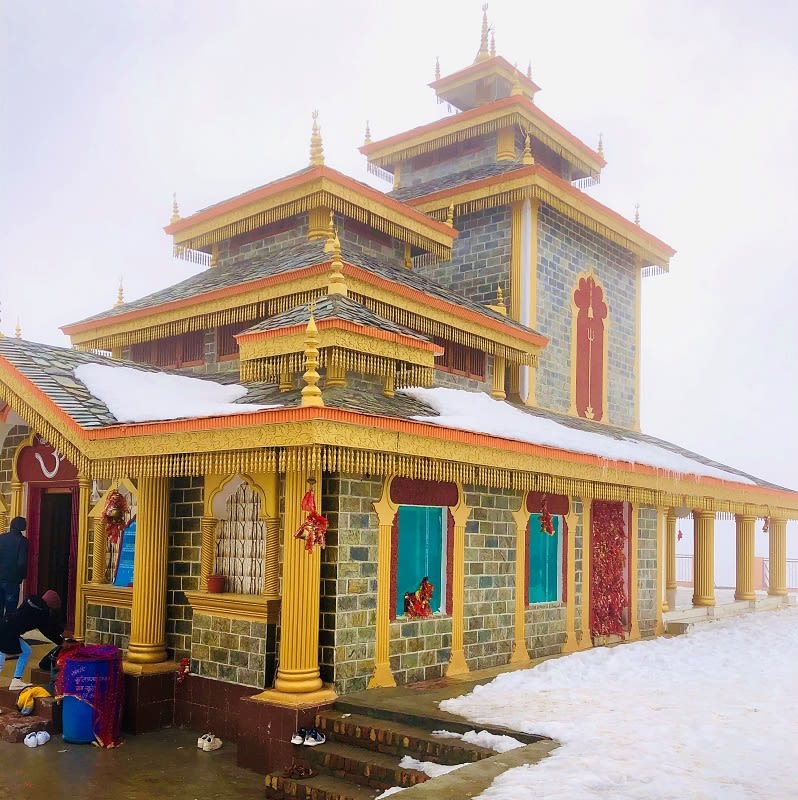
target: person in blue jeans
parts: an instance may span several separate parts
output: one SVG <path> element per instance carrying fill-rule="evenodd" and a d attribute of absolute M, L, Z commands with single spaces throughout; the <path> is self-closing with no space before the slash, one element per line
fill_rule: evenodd
<path fill-rule="evenodd" d="M 27 574 L 28 550 L 28 539 L 22 534 L 26 529 L 26 521 L 24 517 L 18 516 L 11 520 L 9 531 L 0 536 L 0 620 L 17 609 L 19 599 L 20 587 Z"/>
<path fill-rule="evenodd" d="M 21 637 L 27 632 L 36 629 L 56 644 L 63 644 L 63 628 L 54 612 L 61 608 L 61 600 L 57 592 L 48 590 L 41 595 L 31 595 L 12 613 L 0 622 L 0 670 L 1 672 L 7 655 L 19 655 L 9 690 L 20 690 L 30 685 L 22 679 L 31 653 L 31 646 Z"/>

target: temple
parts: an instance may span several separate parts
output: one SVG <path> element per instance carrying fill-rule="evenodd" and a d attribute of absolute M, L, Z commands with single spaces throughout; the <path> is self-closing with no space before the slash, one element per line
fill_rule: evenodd
<path fill-rule="evenodd" d="M 494 53 L 485 19 L 475 62 L 429 84 L 449 114 L 418 128 L 362 144 L 369 171 L 390 181 L 382 192 L 327 165 L 319 120 L 313 113 L 309 160 L 303 169 L 183 217 L 175 199 L 167 233 L 177 256 L 196 264 L 196 274 L 148 296 L 115 306 L 63 328 L 73 347 L 58 348 L 11 337 L 0 338 L 0 530 L 16 515 L 27 516 L 31 551 L 27 591 L 57 588 L 66 598 L 66 622 L 77 640 L 118 645 L 124 652 L 127 729 L 136 733 L 176 723 L 238 739 L 241 764 L 277 768 L 288 758 L 280 720 L 302 723 L 344 694 L 425 680 L 660 634 L 676 588 L 676 520 L 691 515 L 695 525 L 694 609 L 714 608 L 714 520 L 736 520 L 737 602 L 752 608 L 786 603 L 786 521 L 798 519 L 798 494 L 640 431 L 641 280 L 667 271 L 674 250 L 656 236 L 593 199 L 585 190 L 600 179 L 605 158 L 539 109 L 533 79 Z M 765 524 L 771 537 L 768 598 L 754 593 L 754 529 Z M 180 659 L 189 659 L 191 674 L 182 686 L 173 678 Z"/>

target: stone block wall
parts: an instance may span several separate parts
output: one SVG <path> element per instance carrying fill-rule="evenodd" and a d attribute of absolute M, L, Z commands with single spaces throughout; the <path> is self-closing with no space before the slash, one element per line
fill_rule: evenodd
<path fill-rule="evenodd" d="M 398 685 L 425 680 L 430 680 L 442 676 L 450 659 L 452 625 L 450 616 L 436 615 L 426 619 L 417 619 L 401 617 L 391 622 L 389 628 L 389 663 L 395 681 Z"/>
<path fill-rule="evenodd" d="M 606 377 L 608 392 L 604 421 L 617 425 L 631 427 L 634 423 L 635 396 L 636 308 L 636 282 L 634 256 L 626 250 L 562 215 L 548 206 L 541 204 L 538 217 L 537 322 L 537 329 L 550 339 L 540 356 L 536 387 L 538 404 L 543 407 L 567 413 L 570 407 L 571 391 L 571 368 L 572 300 L 578 274 L 587 272 L 592 268 L 598 282 L 603 286 L 609 311 L 606 330 L 608 338 Z"/>
<path fill-rule="evenodd" d="M 185 591 L 199 590 L 199 581 L 201 554 L 201 520 L 203 513 L 203 498 L 204 480 L 202 476 L 171 478 L 169 488 L 169 516 L 167 594 L 167 647 L 174 651 L 174 658 L 178 660 L 191 654 L 193 641 L 192 610 L 186 599 Z"/>
<path fill-rule="evenodd" d="M 464 652 L 470 669 L 480 669 L 507 663 L 511 652 L 514 630 L 516 538 L 516 527 L 510 512 L 519 507 L 520 499 L 516 492 L 497 490 L 488 490 L 483 487 L 465 486 L 465 504 L 473 508 L 465 532 L 464 613 Z"/>
<path fill-rule="evenodd" d="M 131 620 L 131 609 L 127 607 L 121 607 L 88 603 L 87 608 L 86 627 L 85 634 L 87 643 L 94 644 L 114 645 L 123 651 L 127 649 L 130 634 Z"/>
<path fill-rule="evenodd" d="M 507 205 L 460 216 L 455 221 L 455 227 L 459 232 L 459 237 L 455 240 L 451 261 L 418 268 L 419 272 L 439 284 L 475 302 L 482 304 L 495 304 L 497 299 L 497 288 L 499 284 L 505 291 L 505 302 L 509 301 L 508 294 L 512 243 L 511 208 Z"/>
<path fill-rule="evenodd" d="M 428 163 L 435 158 L 426 154 L 401 163 L 400 186 L 407 187 L 414 186 L 478 167 L 496 162 L 496 134 L 492 133 L 451 148 L 452 155 L 447 159 L 433 163 Z"/>
<path fill-rule="evenodd" d="M 193 620 L 190 648 L 192 671 L 199 675 L 262 689 L 265 683 L 267 628 L 266 623 L 202 614 L 197 614 Z"/>
<path fill-rule="evenodd" d="M 336 215 L 335 220 L 342 253 L 342 259 L 357 261 L 359 257 L 404 269 L 404 244 L 392 238 L 377 231 L 370 232 L 365 226 L 341 215 Z M 318 246 L 324 246 L 321 241 Z"/>
<path fill-rule="evenodd" d="M 534 659 L 559 654 L 566 637 L 566 608 L 564 603 L 558 602 L 538 603 L 527 606 L 525 613 L 524 635 L 529 656 Z"/>
<path fill-rule="evenodd" d="M 638 563 L 637 584 L 638 594 L 637 611 L 641 636 L 653 636 L 656 628 L 657 608 L 657 602 L 661 602 L 657 597 L 657 517 L 655 508 L 642 506 L 637 509 L 638 517 Z"/>
<path fill-rule="evenodd" d="M 308 214 L 301 214 L 292 218 L 271 224 L 265 228 L 220 243 L 219 248 L 218 267 L 223 269 L 233 265 L 267 258 L 275 253 L 307 240 L 308 224 Z"/>
<path fill-rule="evenodd" d="M 0 495 L 6 507 L 10 509 L 11 499 L 11 483 L 13 471 L 13 462 L 16 450 L 19 446 L 30 434 L 30 429 L 25 425 L 18 425 L 11 428 L 7 433 L 4 440 L 0 444 Z"/>

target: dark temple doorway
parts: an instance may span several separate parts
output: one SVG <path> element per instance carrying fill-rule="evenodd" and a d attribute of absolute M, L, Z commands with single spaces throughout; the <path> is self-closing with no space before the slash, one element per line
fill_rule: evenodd
<path fill-rule="evenodd" d="M 72 493 L 67 489 L 46 489 L 42 492 L 40 510 L 38 566 L 37 581 L 39 594 L 50 588 L 58 592 L 64 603 L 60 611 L 62 624 L 66 622 L 67 601 L 70 596 L 69 589 L 70 557 L 72 534 Z"/>

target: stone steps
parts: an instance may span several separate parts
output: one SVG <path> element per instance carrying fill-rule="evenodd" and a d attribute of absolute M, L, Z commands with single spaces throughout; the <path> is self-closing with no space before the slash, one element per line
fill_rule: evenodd
<path fill-rule="evenodd" d="M 311 778 L 291 778 L 276 772 L 265 777 L 267 800 L 370 800 L 386 789 L 396 786 L 411 788 L 430 780 L 424 772 L 398 766 L 405 754 L 419 760 L 451 765 L 477 762 L 495 755 L 493 751 L 466 743 L 459 739 L 433 736 L 432 730 L 444 728 L 453 732 L 452 727 L 472 728 L 402 712 L 400 721 L 347 710 L 347 704 L 339 702 L 335 708 L 316 715 L 315 727 L 326 735 L 327 740 L 324 744 L 312 747 L 295 745 L 295 764 L 314 769 L 318 774 Z M 383 715 L 384 711 L 371 709 L 372 713 Z"/>
<path fill-rule="evenodd" d="M 17 708 L 17 701 L 20 692 L 16 690 L 12 691 L 6 687 L 0 687 L 0 740 L 11 742 L 21 742 L 27 734 L 33 731 L 45 730 L 52 735 L 61 732 L 61 705 L 52 697 L 35 698 L 32 715 L 22 715 Z"/>

